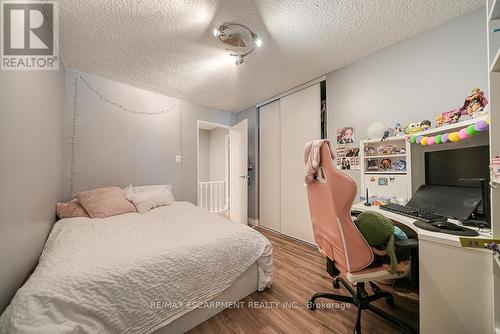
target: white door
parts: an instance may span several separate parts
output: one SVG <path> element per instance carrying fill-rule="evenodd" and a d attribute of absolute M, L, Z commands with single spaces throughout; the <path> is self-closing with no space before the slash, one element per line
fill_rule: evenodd
<path fill-rule="evenodd" d="M 281 232 L 281 226 L 280 207 L 281 199 L 280 190 L 281 162 L 280 111 L 280 101 L 278 100 L 259 108 L 259 124 L 260 147 L 259 170 L 260 194 L 259 225 L 266 227 L 275 231 Z"/>
<path fill-rule="evenodd" d="M 247 210 L 248 212 L 248 159 L 248 129 L 247 120 L 245 119 L 231 128 L 230 131 L 230 219 L 243 224 L 247 224 L 248 218 Z"/>
<path fill-rule="evenodd" d="M 304 160 L 304 147 L 307 142 L 316 139 L 320 139 L 321 133 L 320 110 L 320 88 L 318 83 L 281 99 L 280 109 L 281 121 L 281 233 L 288 235 L 307 242 L 314 243 L 306 190 L 304 186 L 305 169 Z"/>

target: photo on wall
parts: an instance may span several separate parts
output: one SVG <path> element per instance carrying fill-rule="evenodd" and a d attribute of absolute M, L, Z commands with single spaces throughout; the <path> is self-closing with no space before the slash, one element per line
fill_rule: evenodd
<path fill-rule="evenodd" d="M 337 144 L 350 144 L 354 143 L 354 127 L 350 126 L 346 127 L 340 128 L 337 128 Z"/>
<path fill-rule="evenodd" d="M 351 145 L 341 144 L 337 144 L 337 151 L 336 155 L 337 159 L 337 168 L 344 170 L 359 170 L 360 168 L 359 148 Z"/>

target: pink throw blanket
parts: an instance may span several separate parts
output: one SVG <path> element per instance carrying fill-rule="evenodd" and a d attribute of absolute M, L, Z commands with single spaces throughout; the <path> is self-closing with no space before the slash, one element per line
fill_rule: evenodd
<path fill-rule="evenodd" d="M 320 149 L 322 145 L 326 143 L 330 148 L 330 153 L 333 152 L 330 141 L 327 139 L 323 139 L 319 140 L 314 140 L 306 143 L 304 150 L 304 162 L 306 166 L 306 174 L 305 179 L 306 185 L 314 181 L 316 173 L 317 173 L 320 167 L 320 161 L 321 163 L 320 154 Z M 332 154 L 332 159 L 334 158 L 333 153 Z"/>

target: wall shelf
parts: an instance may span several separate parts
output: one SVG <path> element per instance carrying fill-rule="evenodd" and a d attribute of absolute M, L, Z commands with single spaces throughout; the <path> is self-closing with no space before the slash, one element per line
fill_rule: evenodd
<path fill-rule="evenodd" d="M 365 173 L 366 175 L 375 174 L 379 175 L 382 174 L 392 174 L 401 175 L 405 175 L 408 173 L 405 171 L 366 171 Z"/>
<path fill-rule="evenodd" d="M 463 121 L 456 123 L 440 127 L 434 128 L 416 133 L 415 133 L 411 135 L 423 136 L 427 136 L 434 135 L 446 132 L 452 132 L 463 128 L 476 123 L 479 121 L 485 120 L 487 119 L 487 115 L 481 115 L 481 116 Z"/>
<path fill-rule="evenodd" d="M 365 156 L 364 159 L 374 159 L 387 158 L 402 157 L 406 157 L 406 154 L 393 154 L 391 155 L 377 155 Z"/>

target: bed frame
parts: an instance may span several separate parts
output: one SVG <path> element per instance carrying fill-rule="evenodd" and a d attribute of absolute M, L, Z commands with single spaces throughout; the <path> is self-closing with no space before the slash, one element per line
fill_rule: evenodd
<path fill-rule="evenodd" d="M 165 325 L 160 325 L 153 334 L 177 334 L 184 333 L 224 310 L 224 308 L 197 308 L 185 314 Z M 239 301 L 257 290 L 258 280 L 258 275 L 257 264 L 255 263 L 237 278 L 234 284 L 209 301 L 218 302 L 235 302 Z"/>

